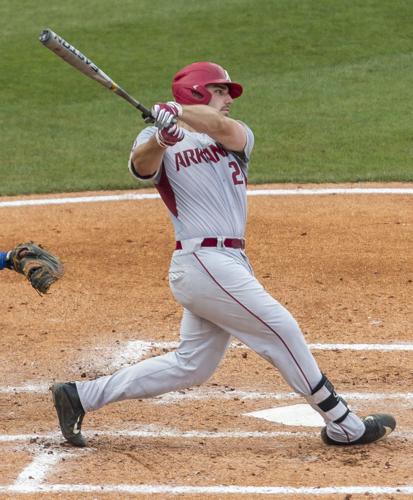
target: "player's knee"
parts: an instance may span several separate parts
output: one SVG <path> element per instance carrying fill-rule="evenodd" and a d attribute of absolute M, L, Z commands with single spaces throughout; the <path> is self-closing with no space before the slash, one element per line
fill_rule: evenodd
<path fill-rule="evenodd" d="M 181 369 L 185 372 L 186 377 L 191 380 L 193 385 L 200 385 L 211 377 L 217 367 L 218 361 L 216 363 L 213 356 L 205 355 L 205 351 L 201 354 L 197 352 L 191 353 L 184 353 L 176 352 L 177 359 Z"/>
<path fill-rule="evenodd" d="M 211 377 L 214 372 L 214 370 L 208 369 L 201 367 L 198 371 L 194 372 L 192 372 L 192 385 L 200 385 L 204 383 Z"/>

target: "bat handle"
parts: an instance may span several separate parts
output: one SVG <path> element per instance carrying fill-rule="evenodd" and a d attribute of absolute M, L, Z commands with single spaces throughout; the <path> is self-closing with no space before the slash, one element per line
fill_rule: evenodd
<path fill-rule="evenodd" d="M 142 112 L 142 117 L 146 123 L 152 123 L 155 121 L 151 113 L 151 111 L 138 101 L 127 93 L 124 89 L 112 81 L 111 90 L 118 95 L 123 98 L 131 104 L 140 111 Z"/>
<path fill-rule="evenodd" d="M 138 108 L 142 113 L 142 117 L 145 123 L 154 123 L 155 121 L 155 120 L 150 111 L 146 107 L 142 106 Z"/>

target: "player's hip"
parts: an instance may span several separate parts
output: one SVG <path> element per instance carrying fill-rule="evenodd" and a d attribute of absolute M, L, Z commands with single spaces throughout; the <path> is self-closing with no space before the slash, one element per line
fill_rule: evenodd
<path fill-rule="evenodd" d="M 172 257 L 169 272 L 169 283 L 172 291 L 176 298 L 184 305 L 191 302 L 202 293 L 211 293 L 207 290 L 215 289 L 216 286 L 224 286 L 234 290 L 245 287 L 252 280 L 256 280 L 253 276 L 253 271 L 248 259 L 243 249 L 225 248 L 204 248 L 200 247 L 197 251 L 190 253 L 182 251 L 175 251 Z"/>

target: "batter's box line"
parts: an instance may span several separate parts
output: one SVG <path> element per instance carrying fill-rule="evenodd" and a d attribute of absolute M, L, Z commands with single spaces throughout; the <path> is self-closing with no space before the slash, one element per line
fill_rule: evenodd
<path fill-rule="evenodd" d="M 313 351 L 328 350 L 349 351 L 378 351 L 382 352 L 405 351 L 413 351 L 413 343 L 405 342 L 399 342 L 397 343 L 360 343 L 356 344 L 352 343 L 311 343 L 307 345 Z M 154 341 L 132 340 L 120 345 L 119 351 L 126 355 L 132 354 L 136 357 L 137 354 L 144 354 L 154 349 L 175 349 L 180 344 L 176 341 L 166 341 L 160 342 Z M 230 349 L 244 349 L 251 350 L 245 344 L 235 341 L 230 344 Z M 96 346 L 95 350 L 105 349 L 105 347 L 100 348 Z M 113 351 L 113 345 L 107 348 Z"/>
<path fill-rule="evenodd" d="M 135 485 L 129 484 L 95 485 L 89 484 L 43 484 L 33 486 L 27 485 L 8 487 L 0 487 L 0 492 L 27 493 L 91 493 L 100 494 L 119 493 L 134 495 L 154 495 L 158 494 L 171 495 L 237 495 L 280 495 L 284 497 L 288 495 L 295 495 L 300 497 L 307 496 L 342 495 L 408 495 L 413 494 L 413 485 L 393 486 L 331 486 L 323 487 L 315 486 L 302 487 L 280 486 L 257 486 L 223 485 L 205 486 L 146 484 Z"/>
<path fill-rule="evenodd" d="M 159 350 L 163 353 L 177 348 L 179 344 L 177 341 L 165 341 L 161 342 L 155 341 L 132 340 L 118 344 L 115 351 L 113 346 L 96 346 L 94 350 L 96 354 L 93 361 L 94 368 L 109 371 L 118 369 L 136 363 L 155 350 Z M 374 351 L 390 353 L 394 352 L 405 351 L 413 352 L 413 343 L 400 343 L 378 344 L 371 344 L 365 343 L 355 344 L 333 343 L 329 344 L 325 343 L 313 343 L 308 345 L 311 351 Z M 251 350 L 246 345 L 238 341 L 235 341 L 230 344 L 230 349 L 236 349 Z M 90 365 L 91 361 L 90 356 L 90 350 L 84 360 L 80 356 L 80 361 L 84 364 Z"/>
<path fill-rule="evenodd" d="M 119 347 L 117 352 L 113 352 L 113 346 L 109 347 L 95 347 L 95 351 L 99 353 L 98 359 L 105 364 L 105 359 L 104 352 L 108 350 L 108 366 L 105 365 L 105 369 L 110 369 L 115 370 L 128 365 L 139 362 L 144 356 L 156 349 L 174 349 L 178 346 L 178 342 L 174 341 L 166 342 L 144 341 L 137 340 L 135 341 L 129 341 Z M 318 343 L 316 344 L 309 344 L 310 349 L 314 351 L 319 350 L 339 350 L 362 351 L 380 351 L 384 352 L 403 351 L 413 351 L 413 343 L 383 344 L 326 344 Z M 0 386 L 0 394 L 19 393 L 46 393 L 53 381 L 46 383 L 28 383 L 21 386 Z M 233 342 L 230 347 L 232 349 L 250 349 L 242 343 L 237 342 Z M 99 368 L 99 363 L 97 359 L 95 368 Z M 258 396 L 259 399 L 267 398 L 267 396 Z M 270 395 L 270 398 L 276 399 L 278 397 Z M 242 396 L 242 399 L 248 399 L 248 396 Z M 407 398 L 411 398 L 408 393 Z M 87 356 L 90 357 L 90 351 Z"/>
<path fill-rule="evenodd" d="M 89 438 L 100 437 L 112 437 L 136 439 L 173 439 L 177 438 L 182 439 L 244 439 L 295 438 L 299 437 L 308 438 L 319 438 L 320 434 L 319 431 L 249 431 L 237 430 L 223 431 L 187 430 L 187 431 L 155 425 L 144 425 L 134 429 L 124 430 L 120 429 L 111 431 L 105 430 L 89 429 L 84 431 L 84 435 Z M 64 442 L 60 432 L 52 432 L 50 433 L 28 434 L 20 434 L 0 435 L 0 442 L 7 443 L 29 442 L 35 446 L 42 446 L 42 443 L 47 443 L 47 446 Z M 413 440 L 413 430 L 400 428 L 392 433 L 392 437 Z"/>
<path fill-rule="evenodd" d="M 148 403 L 160 405 L 174 404 L 181 401 L 195 401 L 212 399 L 225 400 L 268 400 L 287 401 L 297 399 L 302 399 L 302 396 L 293 392 L 274 392 L 238 390 L 227 387 L 202 387 L 198 388 L 191 388 L 176 392 L 172 392 L 153 398 L 144 400 Z M 384 400 L 401 401 L 405 401 L 409 402 L 413 401 L 413 393 L 393 392 L 370 393 L 368 392 L 342 392 L 341 394 L 345 399 L 351 401 L 380 401 Z M 49 387 L 53 382 L 48 383 L 34 384 L 27 384 L 20 386 L 12 386 L 0 387 L 0 394 L 13 394 L 28 393 L 43 394 L 49 392 Z"/>

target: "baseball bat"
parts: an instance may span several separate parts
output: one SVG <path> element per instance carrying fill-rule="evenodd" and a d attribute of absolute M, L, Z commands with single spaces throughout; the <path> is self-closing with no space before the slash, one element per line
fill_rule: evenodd
<path fill-rule="evenodd" d="M 128 93 L 116 83 L 94 63 L 86 56 L 56 33 L 49 29 L 43 29 L 40 34 L 39 39 L 41 43 L 69 64 L 90 78 L 99 83 L 127 101 L 129 103 L 142 112 L 142 116 L 146 122 L 154 122 L 154 120 L 149 109 L 148 109 Z"/>

